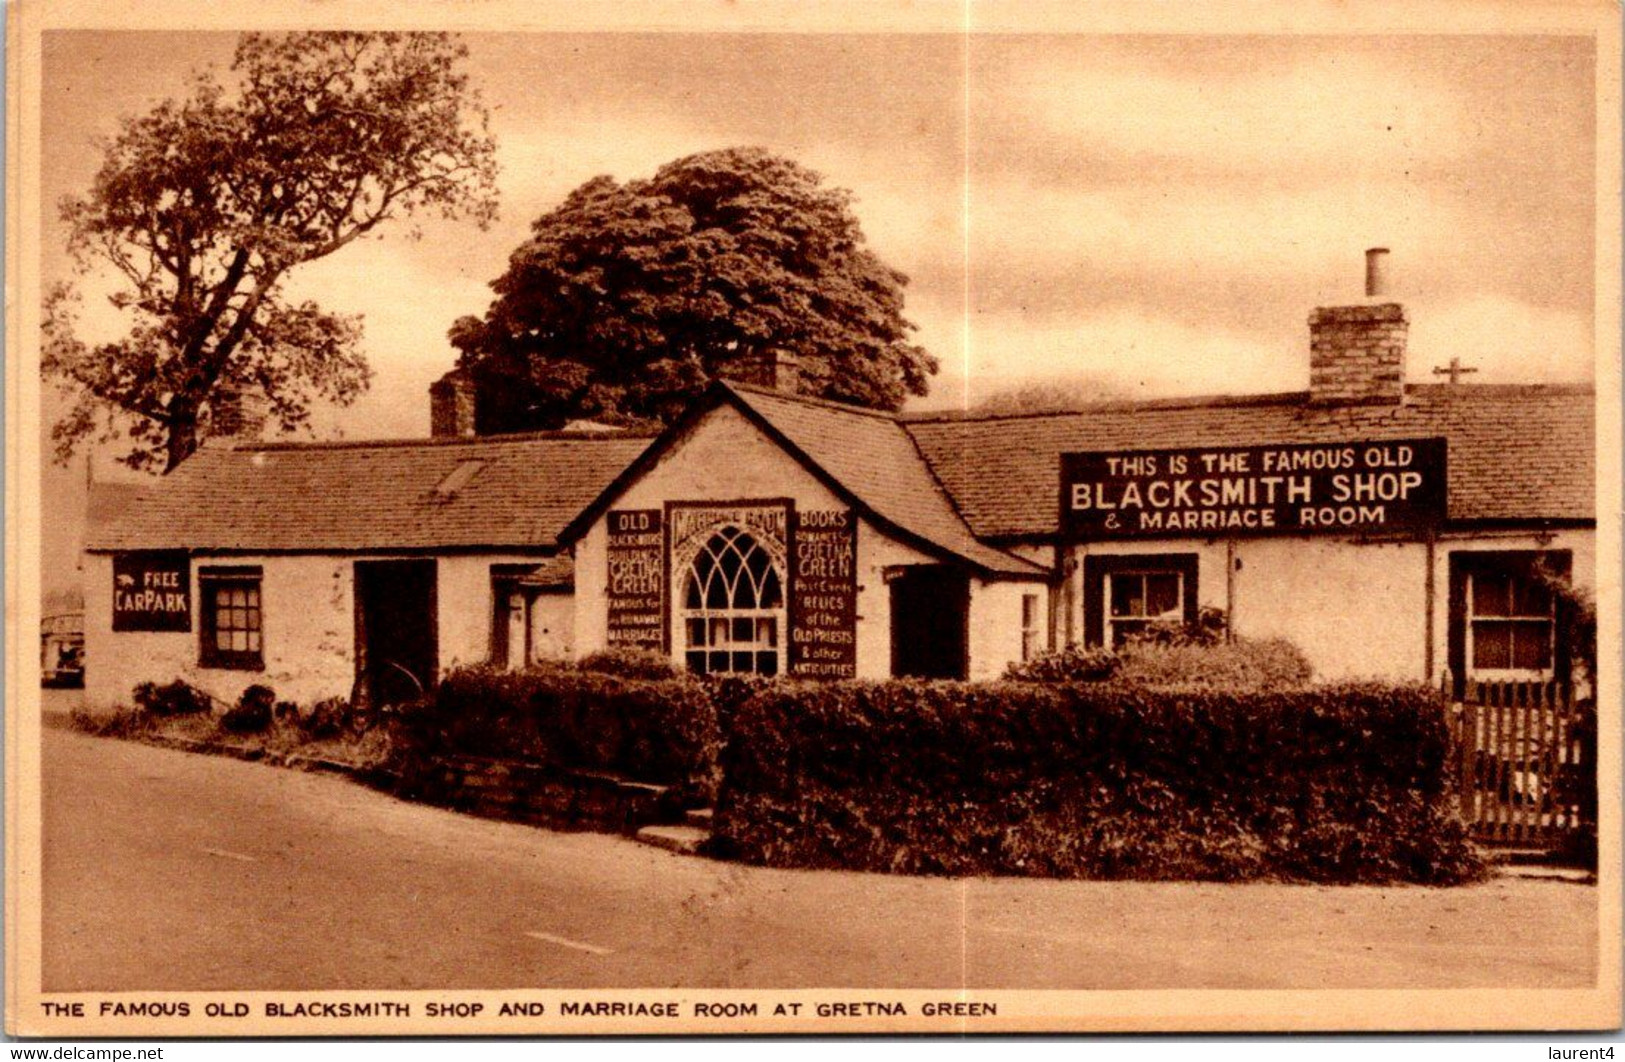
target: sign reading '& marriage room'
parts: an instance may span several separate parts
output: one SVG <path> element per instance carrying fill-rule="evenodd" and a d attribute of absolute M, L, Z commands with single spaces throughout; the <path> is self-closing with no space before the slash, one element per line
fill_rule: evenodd
<path fill-rule="evenodd" d="M 607 569 L 607 641 L 610 648 L 639 649 L 662 652 L 664 620 L 662 606 L 665 577 L 661 514 L 660 510 L 624 510 L 608 512 Z"/>
<path fill-rule="evenodd" d="M 836 679 L 856 676 L 857 565 L 856 522 L 850 510 L 815 510 L 795 513 L 793 538 L 789 668 L 792 673 L 811 678 Z"/>
<path fill-rule="evenodd" d="M 187 554 L 178 552 L 116 553 L 112 560 L 113 584 L 112 629 L 116 632 L 184 632 L 191 630 L 190 564 Z"/>
<path fill-rule="evenodd" d="M 1446 517 L 1447 447 L 1444 438 L 1319 444 L 1071 453 L 1061 455 L 1061 526 L 1075 539 L 1187 536 L 1227 536 L 1330 532 L 1351 533 L 1416 533 L 1435 529 Z"/>

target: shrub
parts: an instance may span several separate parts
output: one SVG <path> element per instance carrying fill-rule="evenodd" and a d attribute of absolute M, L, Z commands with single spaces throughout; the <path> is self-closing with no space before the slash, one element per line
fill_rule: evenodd
<path fill-rule="evenodd" d="M 1239 637 L 1230 642 L 1172 641 L 1132 641 L 1120 653 L 1115 679 L 1120 682 L 1159 686 L 1201 686 L 1233 690 L 1287 689 L 1302 686 L 1312 678 L 1312 668 L 1304 654 L 1294 644 L 1282 639 L 1252 640 Z"/>
<path fill-rule="evenodd" d="M 714 707 L 703 682 L 687 675 L 658 679 L 638 679 L 557 665 L 541 665 L 521 671 L 505 671 L 481 665 L 450 672 L 433 693 L 401 710 L 401 737 L 409 755 L 420 759 L 452 755 L 518 759 L 564 767 L 613 771 L 646 782 L 693 785 L 707 793 L 714 785 L 719 736 Z"/>
<path fill-rule="evenodd" d="M 673 678 L 680 673 L 669 657 L 653 651 L 629 649 L 609 649 L 592 653 L 581 659 L 576 666 L 582 670 L 614 675 L 626 678 L 656 680 Z"/>
<path fill-rule="evenodd" d="M 262 733 L 270 727 L 276 698 L 273 690 L 265 685 L 255 684 L 247 687 L 242 693 L 236 705 L 223 714 L 219 722 L 221 729 L 233 733 Z"/>
<path fill-rule="evenodd" d="M 298 718 L 300 727 L 308 737 L 316 739 L 330 738 L 348 730 L 352 724 L 352 706 L 345 697 L 329 697 L 317 701 Z"/>
<path fill-rule="evenodd" d="M 1086 648 L 1075 645 L 1069 645 L 1060 650 L 1043 652 L 1028 661 L 1009 664 L 1004 678 L 1014 681 L 1055 683 L 1104 681 L 1112 676 L 1117 669 L 1119 661 L 1117 653 L 1112 650 L 1098 647 Z"/>
<path fill-rule="evenodd" d="M 1201 606 L 1194 622 L 1176 621 L 1157 621 L 1147 624 L 1132 640 L 1143 644 L 1212 646 L 1225 642 L 1229 629 L 1226 610 L 1211 606 Z"/>
<path fill-rule="evenodd" d="M 212 710 L 212 698 L 205 692 L 178 679 L 162 686 L 149 682 L 138 684 L 132 692 L 132 698 L 140 710 L 156 717 L 161 717 L 207 713 Z"/>
<path fill-rule="evenodd" d="M 1439 695 L 1428 688 L 1370 684 L 1240 693 L 1106 684 L 894 682 L 773 686 L 739 708 L 729 732 L 715 823 L 715 850 L 753 863 L 927 873 L 1121 878 L 1278 879 L 1341 882 L 1460 882 L 1484 872 L 1452 807 L 1449 733 Z"/>

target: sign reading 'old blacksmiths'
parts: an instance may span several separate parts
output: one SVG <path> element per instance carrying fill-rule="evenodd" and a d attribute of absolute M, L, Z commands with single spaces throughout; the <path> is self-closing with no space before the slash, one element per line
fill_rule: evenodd
<path fill-rule="evenodd" d="M 187 554 L 180 552 L 142 552 L 114 554 L 112 563 L 113 581 L 112 628 L 116 632 L 185 632 L 191 629 L 190 561 Z"/>
<path fill-rule="evenodd" d="M 1229 536 L 1307 533 L 1412 534 L 1434 530 L 1446 518 L 1447 448 L 1443 438 L 1336 443 L 1067 453 L 1061 455 L 1061 510 L 1063 530 L 1075 539 Z"/>
<path fill-rule="evenodd" d="M 856 677 L 857 562 L 857 524 L 850 510 L 816 510 L 795 513 L 792 557 L 794 594 L 791 600 L 789 669 L 793 674 L 813 678 L 834 679 Z"/>
<path fill-rule="evenodd" d="M 661 515 L 660 510 L 624 510 L 608 512 L 607 569 L 608 643 L 611 648 L 641 649 L 659 652 L 663 649 L 664 617 L 662 598 L 665 576 Z"/>

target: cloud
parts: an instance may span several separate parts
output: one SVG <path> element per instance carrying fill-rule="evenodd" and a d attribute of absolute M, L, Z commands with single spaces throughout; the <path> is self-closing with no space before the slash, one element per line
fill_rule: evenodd
<path fill-rule="evenodd" d="M 1145 160 L 1177 160 L 1231 173 L 1279 173 L 1284 163 L 1292 168 L 1367 173 L 1396 172 L 1418 164 L 1462 158 L 1471 150 L 1469 110 L 1442 80 L 1414 64 L 1390 63 L 1346 51 L 1235 66 L 1233 56 L 1190 65 L 1184 70 L 1160 68 L 1145 55 L 1123 56 L 1107 51 L 1097 56 L 1043 59 L 1013 64 L 1005 71 L 1016 106 L 1000 106 L 1000 120 L 1015 120 L 1030 130 L 1107 156 Z"/>
<path fill-rule="evenodd" d="M 1150 314 L 1130 303 L 1103 306 L 1072 321 L 1034 320 L 1018 314 L 973 314 L 968 331 L 943 343 L 954 351 L 945 357 L 929 398 L 916 403 L 921 408 L 959 407 L 1020 384 L 1073 379 L 1098 380 L 1117 396 L 1152 397 L 1175 395 L 1284 391 L 1304 387 L 1307 374 L 1307 339 L 1302 351 L 1272 346 L 1245 333 L 1189 325 Z M 948 322 L 933 314 L 929 316 L 931 334 L 949 336 Z"/>
<path fill-rule="evenodd" d="M 1068 189 L 1009 180 L 972 185 L 970 219 L 973 269 L 984 283 L 996 283 L 1007 269 L 1057 273 L 1104 268 L 1114 273 L 1140 271 L 1162 277 L 1195 271 L 1221 272 L 1230 279 L 1324 278 L 1342 292 L 1363 248 L 1384 241 L 1412 263 L 1455 253 L 1465 217 L 1454 206 L 1407 184 L 1371 182 L 1307 189 L 1172 187 L 1149 182 L 1137 187 Z"/>

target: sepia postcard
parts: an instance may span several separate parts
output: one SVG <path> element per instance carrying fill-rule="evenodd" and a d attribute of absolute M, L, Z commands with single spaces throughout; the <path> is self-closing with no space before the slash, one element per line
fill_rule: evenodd
<path fill-rule="evenodd" d="M 1617 1029 L 1621 1023 L 1620 28 L 1617 5 L 1597 3 L 508 2 L 18 2 L 7 10 L 6 1032 L 45 1038 Z"/>

